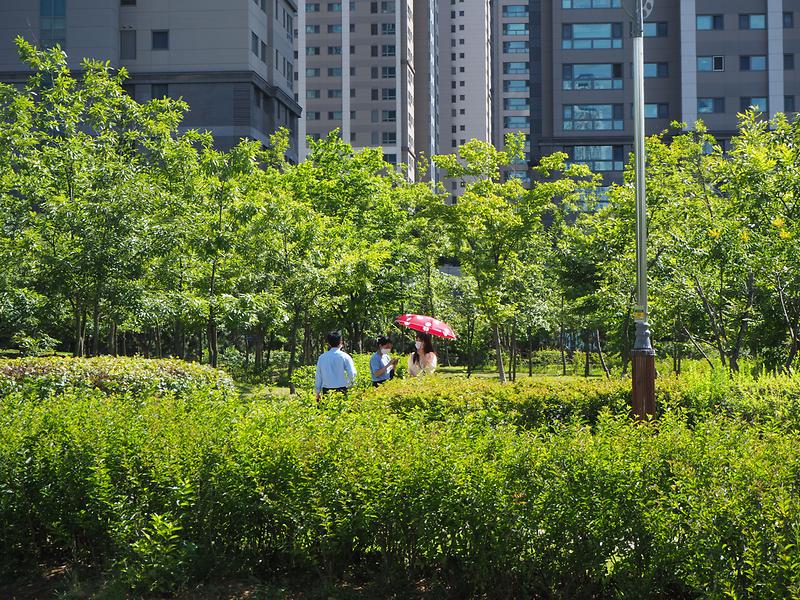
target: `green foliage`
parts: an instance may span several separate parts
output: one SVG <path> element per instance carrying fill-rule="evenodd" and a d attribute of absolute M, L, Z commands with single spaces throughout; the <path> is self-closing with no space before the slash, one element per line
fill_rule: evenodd
<path fill-rule="evenodd" d="M 798 428 L 780 408 L 800 396 L 800 385 L 793 378 L 719 378 L 715 376 L 662 381 L 658 392 L 667 409 L 656 427 L 636 425 L 627 418 L 624 381 L 521 381 L 514 385 L 431 377 L 422 382 L 400 380 L 321 409 L 308 397 L 219 402 L 205 392 L 148 397 L 144 403 L 73 388 L 35 402 L 21 402 L 20 392 L 1 395 L 0 412 L 0 561 L 6 576 L 34 561 L 73 560 L 109 566 L 132 587 L 144 593 L 179 591 L 194 580 L 222 574 L 322 574 L 332 578 L 354 569 L 366 574 L 378 564 L 384 576 L 442 585 L 455 597 L 654 598 L 794 597 L 800 590 L 800 573 L 794 552 L 800 520 L 796 483 Z M 752 423 L 712 413 L 720 406 L 736 417 L 745 412 L 729 408 L 750 406 L 753 414 L 776 414 L 782 420 L 752 419 Z"/>
<path fill-rule="evenodd" d="M 151 395 L 176 394 L 181 395 L 199 392 L 204 392 L 223 398 L 230 396 L 234 388 L 232 380 L 224 373 L 209 367 L 176 360 L 145 360 L 137 358 L 114 358 L 110 357 L 88 358 L 49 357 L 0 360 L 0 395 L 17 394 L 24 397 L 44 399 L 52 395 L 85 390 L 96 390 L 109 395 L 123 394 L 145 398 Z"/>

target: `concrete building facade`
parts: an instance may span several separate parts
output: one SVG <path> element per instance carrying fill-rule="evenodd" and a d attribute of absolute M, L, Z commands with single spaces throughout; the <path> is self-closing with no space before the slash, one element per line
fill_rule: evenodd
<path fill-rule="evenodd" d="M 388 162 L 408 164 L 412 178 L 416 162 L 415 130 L 414 13 L 413 2 L 405 0 L 389 0 L 367 1 L 362 0 L 346 2 L 305 2 L 299 15 L 295 53 L 297 60 L 297 100 L 306 110 L 299 127 L 300 139 L 325 137 L 332 130 L 339 129 L 342 137 L 356 148 L 381 146 Z M 308 152 L 304 141 L 301 145 L 301 158 Z"/>
<path fill-rule="evenodd" d="M 182 127 L 212 131 L 220 148 L 230 147 L 244 137 L 267 143 L 269 135 L 283 125 L 293 133 L 289 159 L 297 159 L 297 123 L 301 110 L 294 97 L 293 33 L 297 10 L 295 0 L 250 0 L 226 4 L 213 0 L 69 0 L 5 0 L 0 6 L 0 81 L 23 82 L 27 75 L 17 57 L 13 41 L 18 34 L 44 47 L 58 43 L 67 52 L 71 68 L 78 70 L 83 57 L 109 61 L 113 67 L 125 67 L 131 75 L 125 89 L 140 101 L 166 96 L 185 99 L 191 107 Z"/>
<path fill-rule="evenodd" d="M 667 129 L 672 121 L 685 122 L 690 129 L 701 118 L 724 144 L 737 129 L 737 114 L 754 105 L 770 117 L 778 112 L 795 112 L 800 83 L 795 64 L 800 48 L 800 6 L 794 0 L 658 0 L 645 25 L 645 108 L 647 133 L 651 134 Z M 605 174 L 607 181 L 621 181 L 622 170 L 632 148 L 633 124 L 633 97 L 630 24 L 624 0 L 554 0 L 550 2 L 529 2 L 532 47 L 539 38 L 542 52 L 531 52 L 531 73 L 540 73 L 540 82 L 532 75 L 530 100 L 533 158 L 564 149 L 576 162 L 583 162 Z"/>

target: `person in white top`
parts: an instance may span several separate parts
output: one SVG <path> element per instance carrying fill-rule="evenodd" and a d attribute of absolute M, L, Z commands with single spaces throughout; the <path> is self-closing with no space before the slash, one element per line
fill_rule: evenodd
<path fill-rule="evenodd" d="M 433 373 L 437 366 L 437 356 L 433 347 L 431 335 L 423 332 L 416 332 L 416 349 L 408 358 L 408 371 L 411 378 Z"/>

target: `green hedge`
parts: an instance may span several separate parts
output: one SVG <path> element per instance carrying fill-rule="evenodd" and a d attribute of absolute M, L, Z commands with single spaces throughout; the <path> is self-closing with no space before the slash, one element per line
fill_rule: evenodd
<path fill-rule="evenodd" d="M 380 574 L 396 581 L 426 581 L 431 597 L 544 598 L 789 598 L 800 594 L 800 567 L 796 547 L 800 529 L 800 433 L 763 422 L 755 424 L 696 412 L 690 422 L 681 410 L 668 410 L 656 426 L 641 426 L 598 408 L 593 427 L 577 422 L 550 422 L 548 413 L 532 407 L 527 429 L 502 424 L 484 409 L 461 410 L 485 395 L 491 407 L 516 401 L 508 390 L 556 399 L 576 415 L 620 397 L 626 382 L 519 383 L 515 386 L 431 379 L 399 384 L 318 408 L 307 397 L 220 403 L 203 392 L 157 396 L 136 404 L 72 388 L 37 402 L 21 402 L 19 391 L 0 398 L 0 567 L 9 575 L 34 563 L 75 560 L 107 567 L 140 591 L 173 591 L 193 580 L 223 574 L 245 574 L 337 577 L 343 573 Z M 765 394 L 781 393 L 789 379 L 738 386 L 737 406 L 765 402 Z M 690 403 L 712 405 L 723 395 L 693 382 Z M 400 387 L 408 392 L 408 402 L 400 404 Z M 677 383 L 660 393 L 678 394 Z M 579 403 L 596 386 L 594 399 Z"/>
<path fill-rule="evenodd" d="M 19 393 L 28 398 L 44 398 L 71 390 L 94 390 L 106 394 L 124 394 L 137 396 L 158 395 L 167 393 L 185 394 L 200 390 L 226 396 L 232 392 L 234 385 L 230 377 L 223 372 L 203 365 L 177 360 L 151 360 L 138 358 L 106 357 L 82 358 L 59 357 L 0 360 L 0 396 Z"/>
<path fill-rule="evenodd" d="M 494 381 L 476 378 L 462 379 L 435 376 L 422 379 L 395 380 L 375 390 L 368 390 L 361 399 L 399 414 L 420 411 L 429 419 L 439 420 L 460 419 L 468 415 L 493 424 L 513 424 L 526 429 L 577 419 L 592 425 L 604 410 L 617 414 L 627 414 L 630 401 L 631 381 L 627 378 L 537 377 L 521 379 L 514 383 L 499 385 Z M 800 431 L 800 378 L 786 375 L 756 378 L 746 374 L 733 376 L 722 372 L 707 374 L 698 372 L 677 377 L 671 376 L 659 377 L 656 382 L 656 395 L 659 417 L 676 410 L 691 420 L 716 414 L 751 423 L 772 423 Z"/>

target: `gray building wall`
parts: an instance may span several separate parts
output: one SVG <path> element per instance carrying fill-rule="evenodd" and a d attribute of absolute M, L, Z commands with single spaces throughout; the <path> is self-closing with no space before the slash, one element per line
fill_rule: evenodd
<path fill-rule="evenodd" d="M 724 143 L 737 129 L 738 115 L 746 98 L 769 98 L 767 111 L 770 115 L 792 108 L 800 91 L 800 78 L 796 69 L 784 69 L 784 54 L 793 55 L 786 63 L 790 66 L 800 52 L 800 4 L 793 0 L 659 0 L 648 20 L 650 37 L 645 37 L 645 61 L 657 76 L 645 79 L 645 100 L 651 113 L 645 121 L 648 135 L 668 128 L 671 120 L 684 121 L 690 129 L 700 117 Z M 532 52 L 532 72 L 541 72 L 541 85 L 532 78 L 531 107 L 534 112 L 533 127 L 534 158 L 562 149 L 575 156 L 575 146 L 613 146 L 615 155 L 625 160 L 632 148 L 632 77 L 630 21 L 619 0 L 596 1 L 596 6 L 618 5 L 612 8 L 568 8 L 572 0 L 555 0 L 541 3 L 531 2 L 531 42 L 535 46 L 538 35 L 542 53 Z M 564 47 L 570 25 L 603 24 L 618 24 L 622 34 L 617 48 L 603 43 L 594 48 Z M 607 128 L 593 129 L 582 124 L 566 129 L 564 121 L 570 106 L 617 105 L 621 110 L 621 121 Z M 622 76 L 618 86 L 599 85 L 590 79 L 564 82 L 570 65 L 593 65 L 599 63 L 620 65 Z M 621 181 L 620 160 L 597 160 L 608 181 Z M 764 15 L 765 28 L 749 29 L 740 27 L 740 15 Z M 698 57 L 716 57 L 724 59 L 723 70 L 698 70 Z M 768 58 L 765 70 L 744 70 L 740 62 L 751 56 Z M 699 111 L 699 99 L 721 98 L 714 113 Z M 716 16 L 721 29 L 698 29 L 698 19 Z M 784 28 L 784 13 L 791 13 L 785 24 L 795 26 Z M 541 110 L 541 130 L 536 132 L 538 117 Z M 542 19 L 537 28 L 534 19 Z"/>
<path fill-rule="evenodd" d="M 244 136 L 268 144 L 268 137 L 278 126 L 288 126 L 292 132 L 290 158 L 297 160 L 296 127 L 300 109 L 293 96 L 293 76 L 292 41 L 296 7 L 294 0 L 236 0 L 224 3 L 213 0 L 136 0 L 135 5 L 120 6 L 119 2 L 95 0 L 64 0 L 64 49 L 68 55 L 71 69 L 79 69 L 83 57 L 108 61 L 115 67 L 125 67 L 131 76 L 126 89 L 140 101 L 147 101 L 166 87 L 169 96 L 186 100 L 191 107 L 182 127 L 213 131 L 218 146 L 228 148 Z M 47 35 L 42 25 L 50 21 L 40 15 L 40 3 L 29 0 L 4 0 L 0 7 L 0 80 L 21 81 L 26 77 L 13 46 L 13 38 L 19 34 L 36 43 L 47 42 Z M 168 31 L 168 48 L 161 49 L 154 46 L 153 31 Z M 122 35 L 135 39 L 135 52 L 128 45 L 126 55 L 121 50 Z M 253 47 L 254 34 L 258 43 Z"/>

